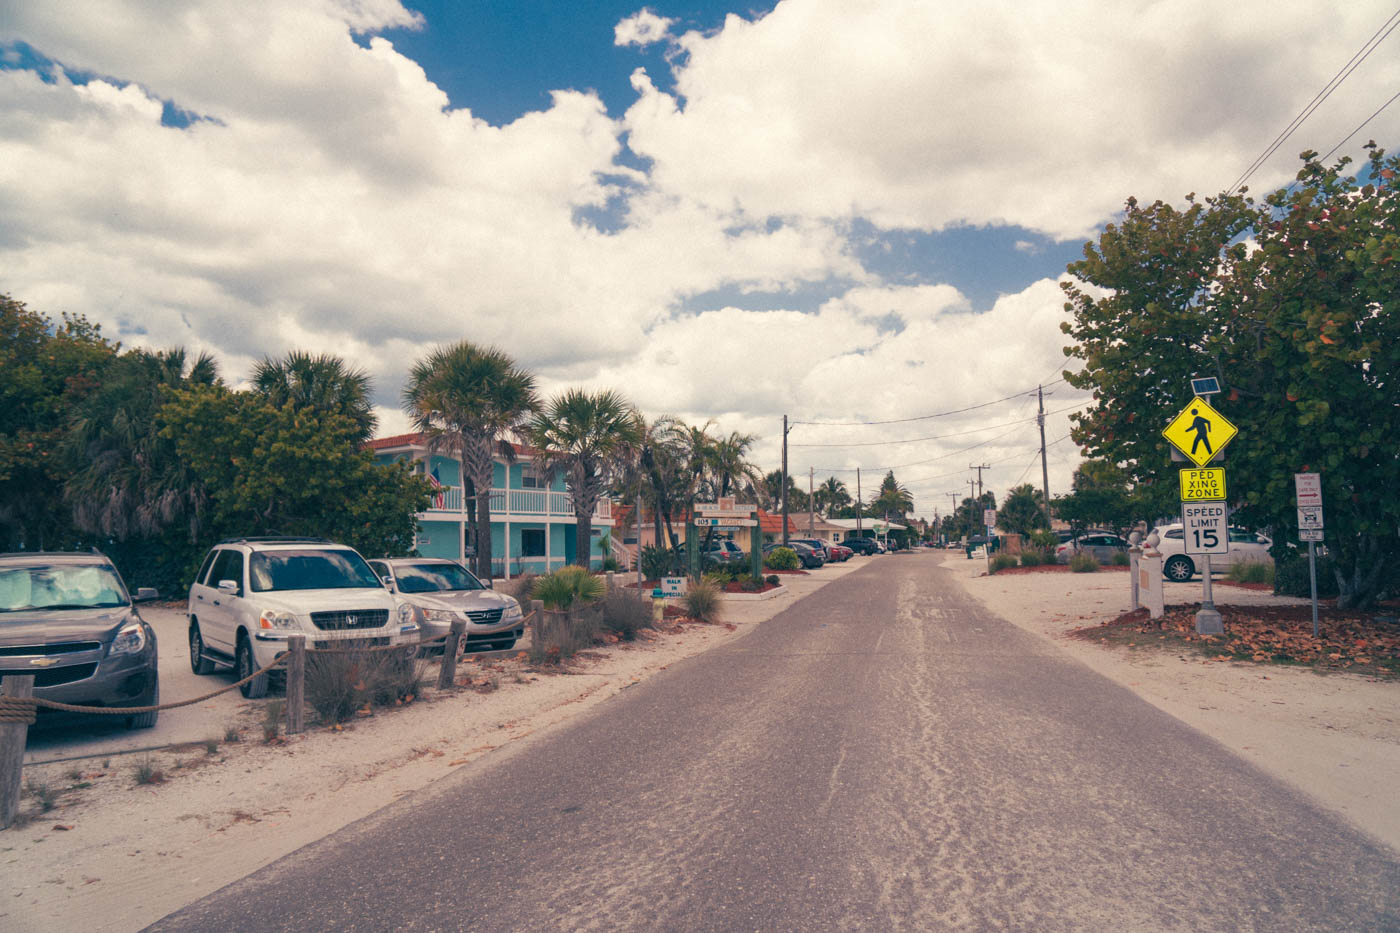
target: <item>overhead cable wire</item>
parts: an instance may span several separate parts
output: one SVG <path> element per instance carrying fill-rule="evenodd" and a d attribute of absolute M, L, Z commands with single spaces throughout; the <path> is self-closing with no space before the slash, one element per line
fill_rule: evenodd
<path fill-rule="evenodd" d="M 1400 24 L 1400 9 L 1397 9 L 1352 57 L 1274 139 L 1227 190 L 1227 194 L 1237 190 L 1288 140 L 1315 111 Z"/>
<path fill-rule="evenodd" d="M 817 472 L 830 473 L 855 473 L 858 469 L 873 473 L 887 471 L 934 462 L 986 446 L 1012 434 L 1020 427 L 1029 422 L 1019 422 L 1012 430 L 980 443 L 931 458 L 910 463 L 872 467 L 848 468 L 827 468 L 813 467 Z"/>
<path fill-rule="evenodd" d="M 1325 163 L 1332 155 L 1393 103 L 1400 98 L 1400 92 L 1397 92 L 1379 108 L 1363 121 L 1322 157 L 1321 161 Z"/>
<path fill-rule="evenodd" d="M 1035 415 L 1028 418 L 948 434 L 882 441 L 862 442 L 846 442 L 799 444 L 790 444 L 788 448 L 847 448 L 877 446 L 906 443 L 911 443 L 965 436 L 1012 425 L 1036 421 L 1039 416 Z M 1087 401 L 1050 412 L 1045 412 L 1046 416 L 1060 413 L 1082 407 Z"/>
<path fill-rule="evenodd" d="M 834 422 L 808 421 L 790 421 L 788 425 L 835 426 L 849 427 L 856 426 L 869 426 L 905 423 L 933 419 L 980 409 L 1022 397 L 1041 387 L 1033 387 L 1028 390 L 1017 392 L 1011 395 L 988 402 L 959 409 L 908 418 L 872 421 Z M 1062 377 L 1050 383 L 1046 383 L 1045 387 L 1064 381 Z"/>

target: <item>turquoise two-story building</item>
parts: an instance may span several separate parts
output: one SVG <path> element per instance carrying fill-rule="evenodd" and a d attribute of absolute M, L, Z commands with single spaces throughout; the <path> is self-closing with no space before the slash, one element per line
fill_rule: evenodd
<path fill-rule="evenodd" d="M 575 561 L 576 553 L 576 522 L 572 501 L 560 475 L 547 481 L 535 465 L 535 450 L 518 446 L 516 459 L 496 458 L 490 495 L 493 576 L 509 578 L 524 573 L 545 573 Z M 378 462 L 410 461 L 414 470 L 440 486 L 426 511 L 419 513 L 416 549 L 420 556 L 464 560 L 475 548 L 460 464 L 455 458 L 430 452 L 421 434 L 408 434 L 372 440 L 369 445 Z M 612 525 L 610 503 L 604 498 L 595 509 L 589 564 L 600 567 L 610 543 L 606 535 Z"/>

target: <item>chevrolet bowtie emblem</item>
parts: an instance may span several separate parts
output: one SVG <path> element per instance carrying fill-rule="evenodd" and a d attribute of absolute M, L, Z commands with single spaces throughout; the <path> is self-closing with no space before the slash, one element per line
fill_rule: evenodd
<path fill-rule="evenodd" d="M 29 662 L 32 666 L 49 667 L 60 663 L 59 659 L 47 658 L 38 658 L 32 660 Z"/>

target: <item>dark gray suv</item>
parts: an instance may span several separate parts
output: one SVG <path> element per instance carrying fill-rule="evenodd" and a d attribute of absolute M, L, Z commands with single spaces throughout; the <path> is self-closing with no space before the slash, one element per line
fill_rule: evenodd
<path fill-rule="evenodd" d="M 156 598 L 155 590 L 142 589 L 134 602 L 116 568 L 100 553 L 0 553 L 0 679 L 17 674 L 34 674 L 34 696 L 84 706 L 131 707 L 159 704 L 156 634 L 138 613 L 133 603 Z M 158 713 L 150 712 L 127 717 L 126 724 L 137 729 L 155 726 Z"/>

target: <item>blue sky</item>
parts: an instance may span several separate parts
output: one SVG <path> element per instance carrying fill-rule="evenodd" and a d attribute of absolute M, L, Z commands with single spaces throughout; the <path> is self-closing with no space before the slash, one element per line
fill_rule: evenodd
<path fill-rule="evenodd" d="M 9 4 L 0 20 L 0 288 L 46 314 L 85 313 L 127 343 L 212 351 L 235 384 L 263 357 L 297 349 L 340 354 L 371 375 L 385 433 L 407 426 L 397 400 L 408 366 L 434 344 L 466 339 L 499 346 L 535 373 L 545 394 L 576 386 L 622 390 L 651 418 L 666 413 L 754 436 L 757 462 L 776 467 L 782 415 L 797 420 L 796 447 L 792 467 L 878 474 L 895 465 L 928 513 L 965 485 L 967 462 L 988 462 L 993 490 L 1029 477 L 1037 439 L 1028 392 L 1065 369 L 1061 275 L 1129 197 L 1170 200 L 1224 189 L 1394 10 L 1378 0 L 1278 14 L 1271 0 L 1167 0 L 1139 5 L 1072 0 L 1002 6 L 900 1 L 789 0 L 765 5 L 400 2 L 396 0 L 185 0 L 174 11 L 138 0 L 77 0 L 64 4 Z M 1251 181 L 1256 191 L 1288 182 L 1299 149 L 1328 150 L 1395 91 L 1400 63 L 1389 44 L 1367 59 Z M 1078 395 L 1059 382 L 1050 408 L 1051 492 L 1064 491 L 1078 455 L 1064 438 Z M 1400 134 L 1400 115 L 1386 111 L 1347 149 Z"/>

